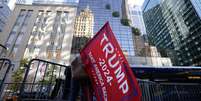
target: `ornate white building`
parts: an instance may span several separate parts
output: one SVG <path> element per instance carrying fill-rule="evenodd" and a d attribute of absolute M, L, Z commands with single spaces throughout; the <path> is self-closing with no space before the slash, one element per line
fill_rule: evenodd
<path fill-rule="evenodd" d="M 0 36 L 1 38 L 0 43 L 4 45 L 8 48 L 7 56 L 14 60 L 17 67 L 19 65 L 19 61 L 23 58 L 27 58 L 30 59 L 35 58 L 44 59 L 50 61 L 57 62 L 63 64 L 69 65 L 70 53 L 73 34 L 74 29 L 72 25 L 74 24 L 77 8 L 76 6 L 72 5 L 64 5 L 42 4 L 37 4 L 29 5 L 21 4 L 17 4 L 14 10 L 14 11 L 9 19 L 8 23 L 5 27 L 4 31 L 2 32 Z"/>

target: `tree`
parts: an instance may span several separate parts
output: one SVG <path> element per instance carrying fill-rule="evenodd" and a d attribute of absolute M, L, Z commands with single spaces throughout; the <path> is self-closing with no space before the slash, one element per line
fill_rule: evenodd
<path fill-rule="evenodd" d="M 25 58 L 25 59 L 20 60 L 20 65 L 18 69 L 14 72 L 12 76 L 12 81 L 15 83 L 11 85 L 11 90 L 15 91 L 14 92 L 18 90 L 19 90 L 20 84 L 22 82 L 23 78 L 23 74 L 25 71 L 25 64 L 29 63 L 28 62 L 28 59 Z"/>
<path fill-rule="evenodd" d="M 105 8 L 109 10 L 111 9 L 111 8 L 110 4 L 106 4 Z"/>
<path fill-rule="evenodd" d="M 132 27 L 132 33 L 137 36 L 140 36 L 141 34 L 140 30 L 138 28 Z"/>
<path fill-rule="evenodd" d="M 121 24 L 125 26 L 130 26 L 130 20 L 128 19 L 121 19 Z"/>
<path fill-rule="evenodd" d="M 139 54 L 136 54 L 142 57 L 147 57 L 146 49 L 144 48 L 141 49 Z"/>
<path fill-rule="evenodd" d="M 112 14 L 113 17 L 119 17 L 120 15 L 118 11 L 114 11 Z"/>

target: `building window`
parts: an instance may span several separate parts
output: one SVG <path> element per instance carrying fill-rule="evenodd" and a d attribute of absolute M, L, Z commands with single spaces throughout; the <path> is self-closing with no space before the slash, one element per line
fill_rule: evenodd
<path fill-rule="evenodd" d="M 15 34 L 10 34 L 9 38 L 8 39 L 7 44 L 11 44 L 12 42 L 15 38 Z"/>
<path fill-rule="evenodd" d="M 33 10 L 28 10 L 27 17 L 31 17 Z"/>
<path fill-rule="evenodd" d="M 18 45 L 20 44 L 23 36 L 23 33 L 20 33 L 18 36 L 15 44 Z"/>

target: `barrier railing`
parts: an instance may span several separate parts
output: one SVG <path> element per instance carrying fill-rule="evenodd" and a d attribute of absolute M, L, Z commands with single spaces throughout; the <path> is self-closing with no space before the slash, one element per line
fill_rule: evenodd
<path fill-rule="evenodd" d="M 141 88 L 142 94 L 142 101 L 200 101 L 201 99 L 201 84 L 192 83 L 186 84 L 188 83 L 157 83 L 148 81 L 144 81 L 140 80 L 138 81 L 139 83 Z"/>
<path fill-rule="evenodd" d="M 0 44 L 0 57 L 2 57 L 6 56 L 7 49 L 4 45 Z"/>
<path fill-rule="evenodd" d="M 68 100 L 63 98 L 69 96 L 73 97 L 82 98 L 77 96 L 84 95 L 79 93 L 79 95 L 73 95 L 72 91 L 74 91 L 74 90 L 76 86 L 72 87 L 72 83 L 70 83 L 71 79 L 70 74 L 71 76 L 70 71 L 71 69 L 67 66 L 47 61 L 38 59 L 32 59 L 24 71 L 23 79 L 22 82 L 12 83 L 6 83 L 2 84 L 4 85 L 3 93 L 2 99 L 17 99 L 20 101 L 28 101 L 39 100 L 46 101 L 55 100 L 62 101 L 66 101 Z M 138 80 L 142 93 L 142 101 L 200 101 L 201 99 L 201 84 L 193 83 L 159 83 L 148 81 L 142 80 Z M 69 78 L 66 78 L 66 72 L 69 76 Z M 65 92 L 71 93 L 72 93 L 72 94 L 66 94 Z M 71 99 L 75 99 L 77 98 L 73 98 Z M 65 75 L 64 73 L 65 70 Z"/>
<path fill-rule="evenodd" d="M 158 84 L 153 82 L 145 81 L 139 81 L 142 93 L 142 101 L 200 101 L 201 97 L 201 85 L 197 84 L 174 84 L 176 83 L 168 84 L 170 83 L 162 84 Z M 18 83 L 5 83 L 5 86 L 7 86 L 7 89 L 5 90 L 3 99 L 19 99 L 20 96 L 21 100 L 21 101 L 25 101 L 38 100 L 47 101 L 53 99 L 50 92 L 48 92 L 51 91 L 52 92 L 55 85 L 42 84 L 38 83 L 25 83 L 24 85 L 26 89 L 29 85 L 29 87 L 34 86 L 34 88 L 31 92 L 26 91 L 20 94 L 20 89 L 16 90 L 16 92 L 12 92 L 11 88 L 13 84 L 18 85 L 20 84 Z M 53 98 L 61 101 L 58 99 L 62 99 L 62 91 L 59 91 L 57 97 Z M 47 90 L 49 89 L 43 89 L 45 88 L 50 88 L 49 91 Z"/>
<path fill-rule="evenodd" d="M 10 60 L 5 58 L 0 58 L 0 98 L 3 92 L 2 89 L 3 91 L 4 87 L 3 83 L 5 82 L 8 75 L 8 73 L 12 65 Z"/>
<path fill-rule="evenodd" d="M 68 66 L 63 65 L 52 62 L 47 61 L 39 59 L 34 59 L 30 61 L 26 70 L 22 84 L 20 88 L 20 94 L 19 99 L 24 100 L 37 99 L 44 100 L 53 99 L 58 96 L 57 95 L 59 91 L 59 88 L 63 82 L 62 78 L 64 79 L 65 77 L 64 72 Z"/>
<path fill-rule="evenodd" d="M 24 74 L 18 74 L 21 75 L 22 79 L 20 82 L 2 82 L 2 84 L 3 88 L 1 90 L 3 91 L 1 95 L 1 99 L 6 100 L 10 100 L 10 99 L 14 100 L 17 99 L 20 101 L 40 100 L 58 99 L 62 99 L 62 94 L 60 94 L 60 92 L 64 92 L 68 89 L 61 89 L 61 87 L 65 85 L 66 81 L 65 83 L 64 78 L 66 78 L 65 73 L 64 75 L 65 70 L 69 70 L 69 67 L 64 65 L 59 64 L 52 62 L 47 61 L 39 59 L 33 59 L 29 61 L 28 65 L 25 65 L 25 68 L 20 72 Z M 19 77 L 16 78 L 19 79 Z"/>

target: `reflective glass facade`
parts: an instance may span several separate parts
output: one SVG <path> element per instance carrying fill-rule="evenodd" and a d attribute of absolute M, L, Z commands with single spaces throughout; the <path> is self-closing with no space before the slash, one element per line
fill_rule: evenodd
<path fill-rule="evenodd" d="M 123 51 L 129 55 L 134 55 L 134 48 L 132 36 L 131 28 L 127 26 L 123 26 L 121 23 L 122 11 L 121 5 L 123 0 L 115 0 L 115 3 L 114 0 L 80 0 L 79 2 L 78 9 L 78 13 L 83 9 L 87 7 L 88 6 L 92 11 L 94 15 L 94 28 L 93 30 L 94 34 L 107 22 L 105 21 L 109 21 L 109 22 L 116 37 L 118 41 L 121 46 Z M 119 15 L 118 17 L 114 17 L 112 13 L 115 11 L 119 13 Z"/>
<path fill-rule="evenodd" d="M 133 5 L 129 5 L 128 3 L 129 8 L 129 12 L 128 15 L 129 13 L 129 18 L 131 21 L 133 27 L 140 29 L 141 33 L 142 34 L 146 34 L 145 26 L 144 23 L 142 15 L 142 11 L 140 7 L 141 6 Z"/>
<path fill-rule="evenodd" d="M 158 49 L 164 49 L 173 54 L 172 60 L 173 60 L 175 65 L 201 65 L 201 41 L 199 41 L 199 40 L 201 36 L 201 21 L 199 15 L 190 0 L 146 0 L 143 6 L 143 15 L 146 28 L 147 32 L 148 35 L 151 43 L 157 46 Z"/>
<path fill-rule="evenodd" d="M 192 3 L 194 7 L 200 18 L 201 18 L 201 0 L 190 0 Z"/>

